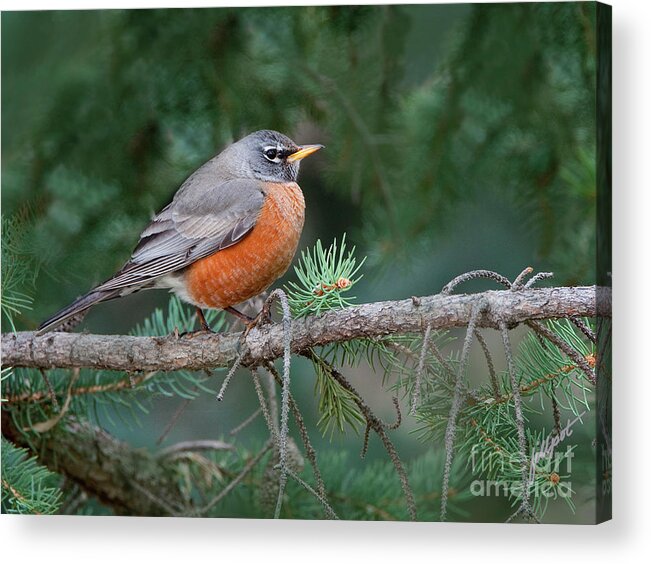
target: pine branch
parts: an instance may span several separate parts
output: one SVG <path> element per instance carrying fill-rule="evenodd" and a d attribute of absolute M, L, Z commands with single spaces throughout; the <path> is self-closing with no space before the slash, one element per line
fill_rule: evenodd
<path fill-rule="evenodd" d="M 391 440 L 384 429 L 393 427 L 386 424 L 377 417 L 355 389 L 345 377 L 337 370 L 331 366 L 330 374 L 342 387 L 346 389 L 353 395 L 355 402 L 365 418 L 367 423 L 367 428 L 374 430 L 382 442 L 388 455 L 392 462 L 399 477 L 405 498 L 409 515 L 412 521 L 416 521 L 416 508 L 413 493 L 403 464 Z M 399 405 L 394 401 L 398 412 L 397 425 L 399 425 L 401 420 L 401 415 L 399 409 Z M 365 454 L 368 442 L 368 437 L 366 432 L 365 434 L 363 453 Z M 314 352 L 310 351 L 306 356 L 309 358 L 316 356 Z"/>
<path fill-rule="evenodd" d="M 159 458 L 143 449 L 134 449 L 129 445 L 116 439 L 101 429 L 85 422 L 78 423 L 68 419 L 61 422 L 56 430 L 43 436 L 43 443 L 38 448 L 39 462 L 71 479 L 108 506 L 112 507 L 117 514 L 158 516 L 184 512 L 187 502 L 180 488 L 174 460 Z M 3 411 L 2 424 L 3 435 L 16 444 L 27 447 L 26 438 L 13 425 L 10 418 Z"/>
<path fill-rule="evenodd" d="M 597 287 L 557 287 L 517 291 L 492 291 L 469 295 L 440 295 L 397 301 L 371 303 L 295 320 L 292 329 L 291 351 L 295 353 L 307 351 L 312 347 L 359 339 L 424 331 L 429 324 L 433 330 L 467 326 L 474 304 L 481 300 L 489 305 L 477 321 L 477 327 L 498 328 L 501 318 L 510 328 L 524 321 L 575 316 L 592 317 L 599 315 L 609 317 L 611 313 L 610 291 L 600 289 L 597 303 Z M 157 337 L 148 337 L 53 333 L 37 337 L 32 331 L 2 334 L 3 366 L 49 368 L 85 367 L 135 372 L 154 370 L 166 371 L 210 369 L 229 365 L 235 360 L 242 336 L 238 333 Z M 252 367 L 284 355 L 284 328 L 279 324 L 253 328 L 242 342 L 242 367 Z"/>
<path fill-rule="evenodd" d="M 29 456 L 27 450 L 17 447 L 2 437 L 1 445 L 2 463 L 2 477 L 1 481 L 2 499 L 2 513 L 19 514 L 55 514 L 61 505 L 62 492 L 56 486 L 57 476 L 38 464 L 35 458 Z"/>

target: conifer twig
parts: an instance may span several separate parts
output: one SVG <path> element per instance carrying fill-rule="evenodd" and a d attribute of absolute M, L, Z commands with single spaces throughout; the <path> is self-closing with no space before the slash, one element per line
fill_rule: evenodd
<path fill-rule="evenodd" d="M 147 497 L 154 503 L 164 510 L 169 516 L 177 516 L 182 512 L 182 508 L 175 509 L 170 502 L 151 492 L 148 488 L 141 484 L 136 481 L 135 480 L 132 484 L 133 487 L 138 490 Z"/>
<path fill-rule="evenodd" d="M 554 423 L 554 434 L 558 436 L 561 432 L 561 414 L 559 405 L 554 391 L 552 391 L 551 398 L 553 415 Z"/>
<path fill-rule="evenodd" d="M 199 516 L 204 515 L 214 507 L 232 491 L 237 487 L 242 480 L 250 473 L 263 457 L 272 447 L 272 442 L 270 439 L 257 454 L 251 459 L 249 461 L 238 475 L 206 505 L 195 510 L 192 514 Z"/>
<path fill-rule="evenodd" d="M 89 395 L 116 391 L 131 388 L 132 382 L 128 379 L 108 384 L 101 384 L 90 386 L 73 387 L 69 394 L 72 396 Z M 45 393 L 42 391 L 28 392 L 22 394 L 10 395 L 3 398 L 8 404 L 17 403 L 34 403 L 42 401 L 44 398 L 49 397 L 49 392 Z M 136 384 L 141 385 L 157 374 L 157 371 L 152 371 L 143 374 L 136 378 Z"/>
<path fill-rule="evenodd" d="M 592 330 L 578 317 L 574 316 L 570 316 L 568 319 L 589 339 L 592 343 L 597 344 L 597 340 L 596 336 Z"/>
<path fill-rule="evenodd" d="M 317 455 L 310 441 L 308 432 L 300 411 L 290 392 L 289 397 L 289 405 L 305 449 L 305 453 L 312 467 L 319 494 L 325 499 L 327 496 L 324 482 L 317 461 Z M 271 362 L 266 362 L 265 367 L 274 378 L 277 383 L 282 386 L 282 380 L 279 373 Z"/>
<path fill-rule="evenodd" d="M 295 473 L 291 468 L 287 468 L 288 475 L 292 477 L 295 481 L 318 500 L 322 506 L 328 519 L 338 520 L 339 518 L 326 499 L 317 492 L 306 482 Z"/>
<path fill-rule="evenodd" d="M 398 429 L 402 422 L 402 415 L 399 400 L 397 396 L 393 396 L 392 401 L 396 411 L 396 421 L 391 424 L 384 423 L 385 428 L 392 430 Z"/>
<path fill-rule="evenodd" d="M 43 380 L 46 385 L 48 392 L 49 397 L 53 405 L 55 412 L 60 412 L 60 407 L 53 387 L 47 375 L 46 371 L 42 368 L 39 370 L 42 376 Z"/>
<path fill-rule="evenodd" d="M 393 444 L 385 430 L 386 424 L 377 417 L 348 380 L 337 369 L 330 365 L 330 374 L 339 384 L 353 394 L 353 399 L 366 419 L 368 425 L 374 430 L 381 440 L 395 468 L 401 483 L 411 521 L 416 519 L 416 508 L 413 493 L 409 484 L 408 477 L 401 460 Z M 317 355 L 311 350 L 312 357 Z"/>
<path fill-rule="evenodd" d="M 242 360 L 242 354 L 239 350 L 233 364 L 226 376 L 218 393 L 216 399 L 221 402 L 222 401 L 227 388 L 233 376 L 237 370 L 241 366 Z"/>
<path fill-rule="evenodd" d="M 507 288 L 511 289 L 511 283 L 507 278 L 500 274 L 489 270 L 475 270 L 460 275 L 456 277 L 443 287 L 440 293 L 444 295 L 448 295 L 452 293 L 455 288 L 460 284 L 478 278 L 484 278 L 491 279 L 497 282 Z"/>
<path fill-rule="evenodd" d="M 524 285 L 523 289 L 530 289 L 538 282 L 545 279 L 549 279 L 554 276 L 552 272 L 540 272 L 535 275 Z"/>
<path fill-rule="evenodd" d="M 596 377 L 595 373 L 589 365 L 584 357 L 571 346 L 549 329 L 543 324 L 535 320 L 529 320 L 525 323 L 535 331 L 555 345 L 571 359 L 585 374 L 590 382 L 596 385 Z"/>
<path fill-rule="evenodd" d="M 363 438 L 362 448 L 360 454 L 360 459 L 364 459 L 367 453 L 368 449 L 370 434 L 371 427 L 369 423 L 367 421 Z"/>
<path fill-rule="evenodd" d="M 449 483 L 453 455 L 456 430 L 456 423 L 463 399 L 462 394 L 464 386 L 464 379 L 466 367 L 469 357 L 469 353 L 476 327 L 477 321 L 486 304 L 477 302 L 473 307 L 466 334 L 464 341 L 461 358 L 458 371 L 456 377 L 455 389 L 445 434 L 445 451 L 446 455 L 444 467 L 443 482 L 441 493 L 441 500 L 440 521 L 446 521 L 447 506 Z"/>
<path fill-rule="evenodd" d="M 260 406 L 260 410 L 265 421 L 275 448 L 279 450 L 279 440 L 276 426 L 269 411 L 266 399 L 265 399 L 263 390 L 256 370 L 252 370 L 251 372 L 254 385 Z"/>
<path fill-rule="evenodd" d="M 429 346 L 430 350 L 439 363 L 447 373 L 453 383 L 456 381 L 456 375 L 454 370 L 450 364 L 445 358 L 442 353 L 433 341 Z M 449 391 L 454 392 L 454 387 L 449 384 L 449 382 L 444 382 Z M 467 389 L 463 383 L 466 392 Z"/>
<path fill-rule="evenodd" d="M 418 406 L 420 402 L 420 391 L 426 355 L 430 338 L 431 330 L 431 325 L 428 323 L 423 338 L 421 352 L 416 372 L 414 388 L 412 396 L 410 415 L 415 415 Z"/>
<path fill-rule="evenodd" d="M 228 443 L 216 440 L 202 439 L 204 440 L 182 441 L 169 446 L 159 451 L 157 455 L 160 458 L 176 455 L 181 452 L 191 451 L 212 450 L 234 450 L 234 446 Z"/>
<path fill-rule="evenodd" d="M 528 464 L 527 447 L 525 424 L 522 408 L 522 402 L 519 384 L 517 380 L 515 364 L 513 357 L 507 325 L 503 322 L 500 327 L 507 363 L 514 403 L 515 418 L 517 430 L 522 469 L 522 498 L 521 507 L 523 512 L 528 513 L 532 513 L 529 500 L 529 492 L 530 480 Z"/>
<path fill-rule="evenodd" d="M 268 403 L 270 416 L 277 433 L 280 431 L 279 426 L 279 413 L 276 392 L 276 383 L 274 377 L 269 371 L 265 371 L 264 374 L 266 378 L 266 384 Z"/>
<path fill-rule="evenodd" d="M 189 398 L 185 398 L 177 408 L 170 419 L 163 431 L 155 443 L 158 445 L 162 444 L 162 443 L 169 434 L 174 427 L 180 417 L 185 411 L 189 405 L 192 400 Z"/>
<path fill-rule="evenodd" d="M 179 485 L 177 464 L 170 459 L 159 459 L 145 449 L 136 449 L 110 435 L 105 431 L 86 422 L 80 422 L 67 415 L 59 424 L 59 432 L 43 434 L 37 453 L 41 463 L 71 480 L 114 510 L 116 514 L 150 516 L 177 514 L 184 505 L 185 497 Z M 15 444 L 33 449 L 33 445 L 18 428 L 7 411 L 2 409 L 2 434 Z M 155 483 L 155 493 L 150 491 Z"/>
<path fill-rule="evenodd" d="M 269 304 L 276 298 L 280 301 L 283 312 L 283 323 L 284 341 L 282 387 L 279 439 L 279 458 L 280 472 L 278 497 L 274 516 L 275 520 L 279 518 L 282 506 L 282 501 L 287 478 L 287 463 L 289 408 L 290 380 L 291 352 L 291 336 L 292 324 L 291 311 L 286 293 L 281 289 L 276 289 L 270 295 L 266 303 Z"/>
<path fill-rule="evenodd" d="M 511 291 L 516 291 L 520 290 L 523 286 L 524 280 L 533 272 L 533 268 L 529 266 L 524 269 L 515 279 L 511 286 Z"/>
<path fill-rule="evenodd" d="M 229 436 L 234 436 L 240 432 L 249 425 L 259 416 L 261 412 L 261 408 L 259 407 L 249 416 L 229 432 Z"/>
<path fill-rule="evenodd" d="M 491 353 L 485 340 L 483 336 L 479 330 L 475 330 L 475 335 L 484 353 L 489 371 L 491 385 L 495 399 L 499 401 L 500 397 L 500 393 L 499 384 L 497 378 Z"/>
<path fill-rule="evenodd" d="M 530 507 L 525 507 L 524 505 L 520 505 L 518 509 L 504 522 L 508 524 L 512 522 L 518 517 L 522 514 L 531 522 L 540 524 L 540 521 L 533 511 Z"/>

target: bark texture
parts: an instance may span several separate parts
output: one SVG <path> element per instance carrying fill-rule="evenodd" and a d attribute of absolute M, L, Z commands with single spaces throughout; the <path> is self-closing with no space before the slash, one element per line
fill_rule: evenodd
<path fill-rule="evenodd" d="M 52 470 L 61 473 L 114 510 L 119 515 L 166 516 L 185 513 L 188 501 L 182 495 L 177 467 L 172 461 L 157 457 L 145 449 L 138 449 L 116 439 L 101 429 L 86 422 L 80 423 L 66 417 L 52 432 L 41 435 L 37 451 L 13 425 L 3 412 L 2 433 L 14 443 L 32 449 L 42 463 Z"/>
<path fill-rule="evenodd" d="M 510 327 L 529 320 L 583 316 L 611 316 L 611 298 L 609 290 L 591 287 L 562 287 L 538 289 L 491 291 L 478 294 L 438 295 L 397 301 L 375 302 L 293 321 L 291 344 L 292 352 L 300 354 L 315 346 L 361 338 L 368 338 L 425 331 L 428 325 L 433 329 L 467 326 L 474 303 L 480 302 L 482 311 L 477 326 L 497 328 L 502 320 Z M 228 366 L 235 360 L 238 348 L 242 351 L 242 365 L 250 367 L 283 356 L 283 328 L 281 323 L 252 329 L 240 346 L 241 334 L 195 334 L 183 336 L 143 337 L 65 333 L 52 333 L 37 337 L 32 332 L 6 333 L 2 335 L 2 366 L 49 368 L 89 368 L 128 371 L 155 371 L 197 370 Z"/>

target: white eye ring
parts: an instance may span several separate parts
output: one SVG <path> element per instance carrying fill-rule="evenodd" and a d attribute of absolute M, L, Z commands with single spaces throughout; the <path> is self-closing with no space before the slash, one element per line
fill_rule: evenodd
<path fill-rule="evenodd" d="M 263 154 L 267 160 L 271 161 L 269 162 L 280 163 L 281 161 L 281 152 L 280 147 L 276 145 L 277 146 L 267 146 L 263 148 Z"/>

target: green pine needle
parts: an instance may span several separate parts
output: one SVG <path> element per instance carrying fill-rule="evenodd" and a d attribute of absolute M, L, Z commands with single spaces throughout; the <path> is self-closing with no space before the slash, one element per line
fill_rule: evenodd
<path fill-rule="evenodd" d="M 35 458 L 28 456 L 27 450 L 17 447 L 3 437 L 1 441 L 2 447 L 1 459 L 2 471 L 2 513 L 11 514 L 52 514 L 56 513 L 61 504 L 62 493 L 56 485 L 56 475 L 37 463 Z"/>
<path fill-rule="evenodd" d="M 0 302 L 2 315 L 9 325 L 12 331 L 16 332 L 15 320 L 23 311 L 31 309 L 33 298 L 23 291 L 25 287 L 32 286 L 37 270 L 37 261 L 29 249 L 25 235 L 25 218 L 22 214 L 9 217 L 2 217 L 1 260 L 2 293 Z"/>
<path fill-rule="evenodd" d="M 354 400 L 354 394 L 340 385 L 329 373 L 329 365 L 317 361 L 313 363 L 316 375 L 315 390 L 319 400 L 318 409 L 321 415 L 317 425 L 324 436 L 329 434 L 331 439 L 336 429 L 343 434 L 347 425 L 357 433 L 365 421 L 363 416 Z"/>
<path fill-rule="evenodd" d="M 355 276 L 367 258 L 362 259 L 358 264 L 354 256 L 355 246 L 346 254 L 345 233 L 339 246 L 336 238 L 326 251 L 319 239 L 312 251 L 308 250 L 301 253 L 301 259 L 294 269 L 299 282 L 290 281 L 286 289 L 293 318 L 304 317 L 313 314 L 317 315 L 325 311 L 344 308 L 352 305 L 353 296 L 345 296 L 363 275 Z"/>

